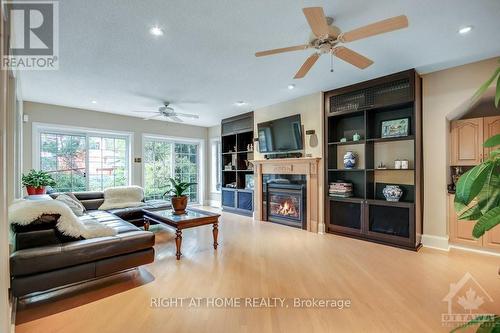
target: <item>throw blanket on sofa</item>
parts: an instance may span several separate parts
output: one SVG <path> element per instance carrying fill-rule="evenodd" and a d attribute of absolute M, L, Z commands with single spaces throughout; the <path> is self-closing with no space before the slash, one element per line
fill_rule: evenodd
<path fill-rule="evenodd" d="M 120 208 L 135 207 L 140 206 L 145 204 L 142 201 L 144 197 L 144 192 L 142 187 L 136 186 L 122 186 L 118 187 L 105 188 L 104 192 L 104 202 L 99 208 L 99 210 L 107 210 Z"/>
<path fill-rule="evenodd" d="M 77 238 L 82 237 L 86 239 L 93 238 L 116 235 L 116 230 L 104 225 L 93 219 L 88 219 L 80 220 L 67 205 L 60 201 L 54 200 L 35 201 L 31 200 L 25 200 L 21 199 L 16 201 L 9 206 L 8 216 L 10 224 L 28 225 L 35 221 L 43 215 L 52 214 L 56 214 L 60 215 L 56 225 L 57 229 L 64 235 Z"/>

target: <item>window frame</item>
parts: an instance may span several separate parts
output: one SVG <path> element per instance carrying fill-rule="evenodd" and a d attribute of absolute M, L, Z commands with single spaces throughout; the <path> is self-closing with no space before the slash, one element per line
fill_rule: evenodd
<path fill-rule="evenodd" d="M 86 187 L 88 191 L 90 177 L 89 176 L 89 156 L 88 152 L 89 146 L 89 137 L 94 136 L 103 136 L 109 138 L 125 139 L 126 143 L 127 162 L 128 177 L 126 185 L 134 184 L 134 180 L 132 160 L 134 141 L 134 132 L 118 131 L 83 127 L 79 127 L 47 123 L 33 122 L 32 125 L 32 168 L 36 170 L 41 170 L 41 160 L 40 156 L 41 138 L 41 134 L 44 132 L 63 135 L 68 135 L 85 136 L 86 140 L 86 147 L 87 151 L 85 165 L 86 163 Z"/>
<path fill-rule="evenodd" d="M 222 184 L 222 165 L 221 158 L 222 154 L 221 139 L 222 138 L 219 137 L 210 139 L 211 161 L 210 189 L 210 194 L 221 194 Z M 221 185 L 219 189 L 217 189 L 217 180 L 220 179 L 220 185 Z M 214 152 L 215 149 L 215 154 Z"/>
<path fill-rule="evenodd" d="M 198 181 L 197 192 L 198 202 L 190 202 L 190 204 L 195 205 L 203 205 L 205 198 L 204 196 L 205 192 L 205 165 L 204 161 L 205 149 L 205 140 L 203 139 L 179 137 L 173 136 L 169 136 L 147 133 L 143 133 L 141 138 L 142 144 L 141 150 L 142 148 L 141 178 L 142 176 L 141 182 L 145 187 L 145 172 L 146 170 L 144 161 L 146 141 L 149 139 L 152 140 L 162 141 L 167 143 L 176 144 L 174 143 L 194 144 L 198 146 L 198 155 L 197 157 L 199 162 L 198 173 Z M 175 166 L 175 157 L 172 162 L 172 174 L 174 174 Z"/>

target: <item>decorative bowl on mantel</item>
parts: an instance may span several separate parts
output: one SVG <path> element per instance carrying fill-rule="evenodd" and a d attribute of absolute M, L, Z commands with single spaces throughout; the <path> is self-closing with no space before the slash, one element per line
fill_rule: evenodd
<path fill-rule="evenodd" d="M 397 185 L 386 185 L 383 190 L 384 197 L 385 197 L 387 201 L 394 202 L 398 202 L 403 194 L 403 190 Z"/>

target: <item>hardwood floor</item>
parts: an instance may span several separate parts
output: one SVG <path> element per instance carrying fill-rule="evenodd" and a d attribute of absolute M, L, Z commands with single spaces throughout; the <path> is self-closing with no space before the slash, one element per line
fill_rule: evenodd
<path fill-rule="evenodd" d="M 211 226 L 184 230 L 183 239 L 183 258 L 178 262 L 175 257 L 174 231 L 156 226 L 151 227 L 156 234 L 156 258 L 154 263 L 141 268 L 77 287 L 35 297 L 18 305 L 16 332 L 86 332 L 283 332 L 447 332 L 451 329 L 441 325 L 441 314 L 447 312 L 447 303 L 442 301 L 448 292 L 450 283 L 458 282 L 466 272 L 470 272 L 492 298 L 493 302 L 486 299 L 481 307 L 482 313 L 493 312 L 500 313 L 500 277 L 498 273 L 500 258 L 458 251 L 445 252 L 423 248 L 418 253 L 333 235 L 320 235 L 270 223 L 255 222 L 251 219 L 223 212 L 221 219 L 218 251 L 213 251 Z M 215 297 L 283 297 L 289 308 L 237 308 L 189 307 L 186 302 L 183 307 L 151 307 L 151 298 L 166 298 Z M 293 308 L 293 298 L 314 298 L 322 299 L 345 298 L 351 301 L 351 308 L 337 309 Z"/>

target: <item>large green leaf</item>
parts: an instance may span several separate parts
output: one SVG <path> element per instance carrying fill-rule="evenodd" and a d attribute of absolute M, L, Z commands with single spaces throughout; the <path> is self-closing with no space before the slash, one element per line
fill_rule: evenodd
<path fill-rule="evenodd" d="M 477 331 L 483 333 L 488 332 L 497 333 L 496 328 L 497 330 L 500 326 L 500 317 L 496 315 L 482 315 L 476 317 L 468 322 L 450 331 L 450 333 L 453 333 L 466 328 L 480 324 L 483 327 L 488 326 L 492 328 L 492 330 L 490 331 Z"/>
<path fill-rule="evenodd" d="M 482 189 L 477 198 L 478 200 L 478 205 L 480 208 L 482 213 L 484 214 L 491 209 L 500 205 L 500 166 L 494 162 L 491 169 L 486 174 L 486 178 Z"/>
<path fill-rule="evenodd" d="M 477 220 L 482 217 L 483 214 L 481 210 L 481 206 L 478 204 L 476 204 L 472 206 L 466 206 L 459 202 L 455 202 L 455 211 L 459 214 L 458 217 L 459 220 L 468 220 L 473 221 Z"/>
<path fill-rule="evenodd" d="M 474 237 L 477 238 L 481 237 L 484 233 L 499 224 L 500 224 L 500 206 L 497 206 L 484 214 L 476 223 L 472 232 Z"/>
<path fill-rule="evenodd" d="M 483 146 L 489 148 L 494 147 L 498 145 L 500 145 L 500 133 L 489 138 L 484 142 Z M 500 79 L 500 76 L 499 77 Z"/>
<path fill-rule="evenodd" d="M 488 161 L 484 163 L 477 166 L 463 174 L 459 179 L 456 185 L 455 202 L 460 202 L 467 205 L 477 196 L 483 187 L 488 172 L 493 166 L 492 162 Z"/>
<path fill-rule="evenodd" d="M 472 103 L 475 103 L 487 90 L 500 73 L 500 67 L 498 68 L 497 68 L 493 74 L 487 81 L 483 83 L 480 87 L 474 94 L 472 98 Z"/>
<path fill-rule="evenodd" d="M 499 108 L 498 107 L 500 102 L 500 75 L 499 75 L 497 80 L 496 89 L 495 103 L 495 107 Z"/>

